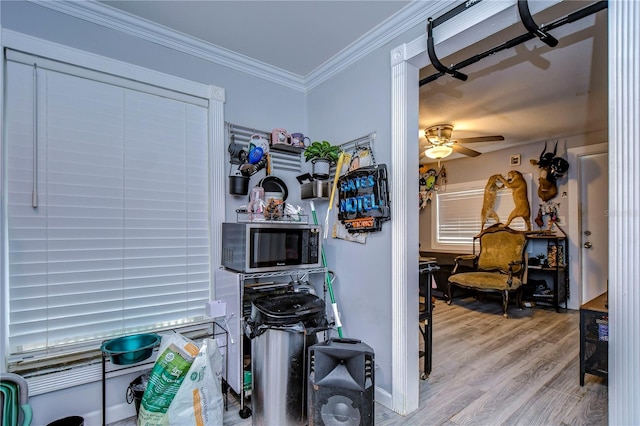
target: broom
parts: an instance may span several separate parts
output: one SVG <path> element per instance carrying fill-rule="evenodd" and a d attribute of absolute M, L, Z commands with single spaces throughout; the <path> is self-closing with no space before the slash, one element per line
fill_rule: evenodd
<path fill-rule="evenodd" d="M 332 308 L 339 337 L 341 338 L 343 337 L 342 328 L 342 324 L 341 324 L 337 305 L 333 291 L 330 273 L 327 267 L 327 263 L 324 251 L 324 247 L 322 247 L 321 252 L 322 263 L 325 268 L 325 280 L 326 286 L 329 292 Z M 318 222 L 314 202 L 310 200 L 310 206 L 312 213 L 313 220 L 315 225 L 318 225 Z"/>
<path fill-rule="evenodd" d="M 330 213 L 333 206 L 333 203 L 338 180 L 344 160 L 348 161 L 348 157 L 349 159 L 351 155 L 341 152 L 337 162 L 336 170 L 330 196 L 328 209 L 326 214 L 324 228 L 324 239 L 327 239 L 328 236 L 329 220 Z"/>

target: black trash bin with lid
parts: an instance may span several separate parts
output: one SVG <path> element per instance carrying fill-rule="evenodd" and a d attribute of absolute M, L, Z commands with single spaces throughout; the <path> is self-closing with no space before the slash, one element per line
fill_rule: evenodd
<path fill-rule="evenodd" d="M 252 382 L 252 413 L 254 425 L 303 425 L 306 420 L 306 378 L 307 348 L 317 342 L 316 332 L 328 329 L 324 301 L 315 295 L 304 293 L 286 293 L 258 298 L 252 302 L 251 316 L 247 323 L 247 334 L 252 340 L 251 348 Z"/>

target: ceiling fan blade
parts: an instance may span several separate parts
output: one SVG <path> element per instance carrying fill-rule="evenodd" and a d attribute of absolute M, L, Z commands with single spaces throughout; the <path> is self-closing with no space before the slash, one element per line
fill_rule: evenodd
<path fill-rule="evenodd" d="M 466 155 L 472 157 L 476 157 L 480 155 L 481 155 L 481 153 L 477 151 L 470 149 L 456 143 L 455 143 L 451 146 L 454 151 L 455 152 Z"/>
<path fill-rule="evenodd" d="M 468 138 L 460 138 L 456 139 L 457 142 L 464 143 L 472 143 L 485 142 L 504 141 L 505 139 L 503 136 L 499 135 L 495 135 L 493 136 L 472 137 Z"/>

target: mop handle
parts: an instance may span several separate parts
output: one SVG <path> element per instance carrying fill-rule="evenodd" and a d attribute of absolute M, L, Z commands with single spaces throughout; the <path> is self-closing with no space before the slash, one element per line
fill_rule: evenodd
<path fill-rule="evenodd" d="M 333 291 L 331 279 L 329 273 L 327 266 L 327 263 L 324 251 L 324 246 L 321 249 L 321 256 L 323 265 L 325 269 L 325 282 L 329 292 L 331 302 L 339 337 L 341 338 L 343 337 L 341 321 L 340 321 L 337 304 L 335 298 Z M 315 226 L 318 225 L 318 222 L 314 202 L 310 200 L 310 205 Z"/>

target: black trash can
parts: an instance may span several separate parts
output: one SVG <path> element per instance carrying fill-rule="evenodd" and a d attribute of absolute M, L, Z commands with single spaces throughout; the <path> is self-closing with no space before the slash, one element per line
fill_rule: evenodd
<path fill-rule="evenodd" d="M 80 416 L 71 416 L 56 420 L 48 424 L 47 426 L 83 426 L 84 424 L 84 418 Z"/>
<path fill-rule="evenodd" d="M 137 415 L 139 414 L 140 404 L 143 396 L 146 389 L 151 370 L 149 370 L 132 381 L 129 385 L 126 392 L 126 400 L 128 404 L 135 402 L 136 414 Z"/>
<path fill-rule="evenodd" d="M 247 335 L 251 338 L 252 392 L 251 396 L 252 406 L 253 425 L 304 425 L 306 420 L 306 376 L 307 348 L 317 343 L 316 332 L 328 329 L 324 301 L 315 295 L 303 293 L 287 293 L 259 298 L 253 301 L 250 319 L 247 323 Z"/>

